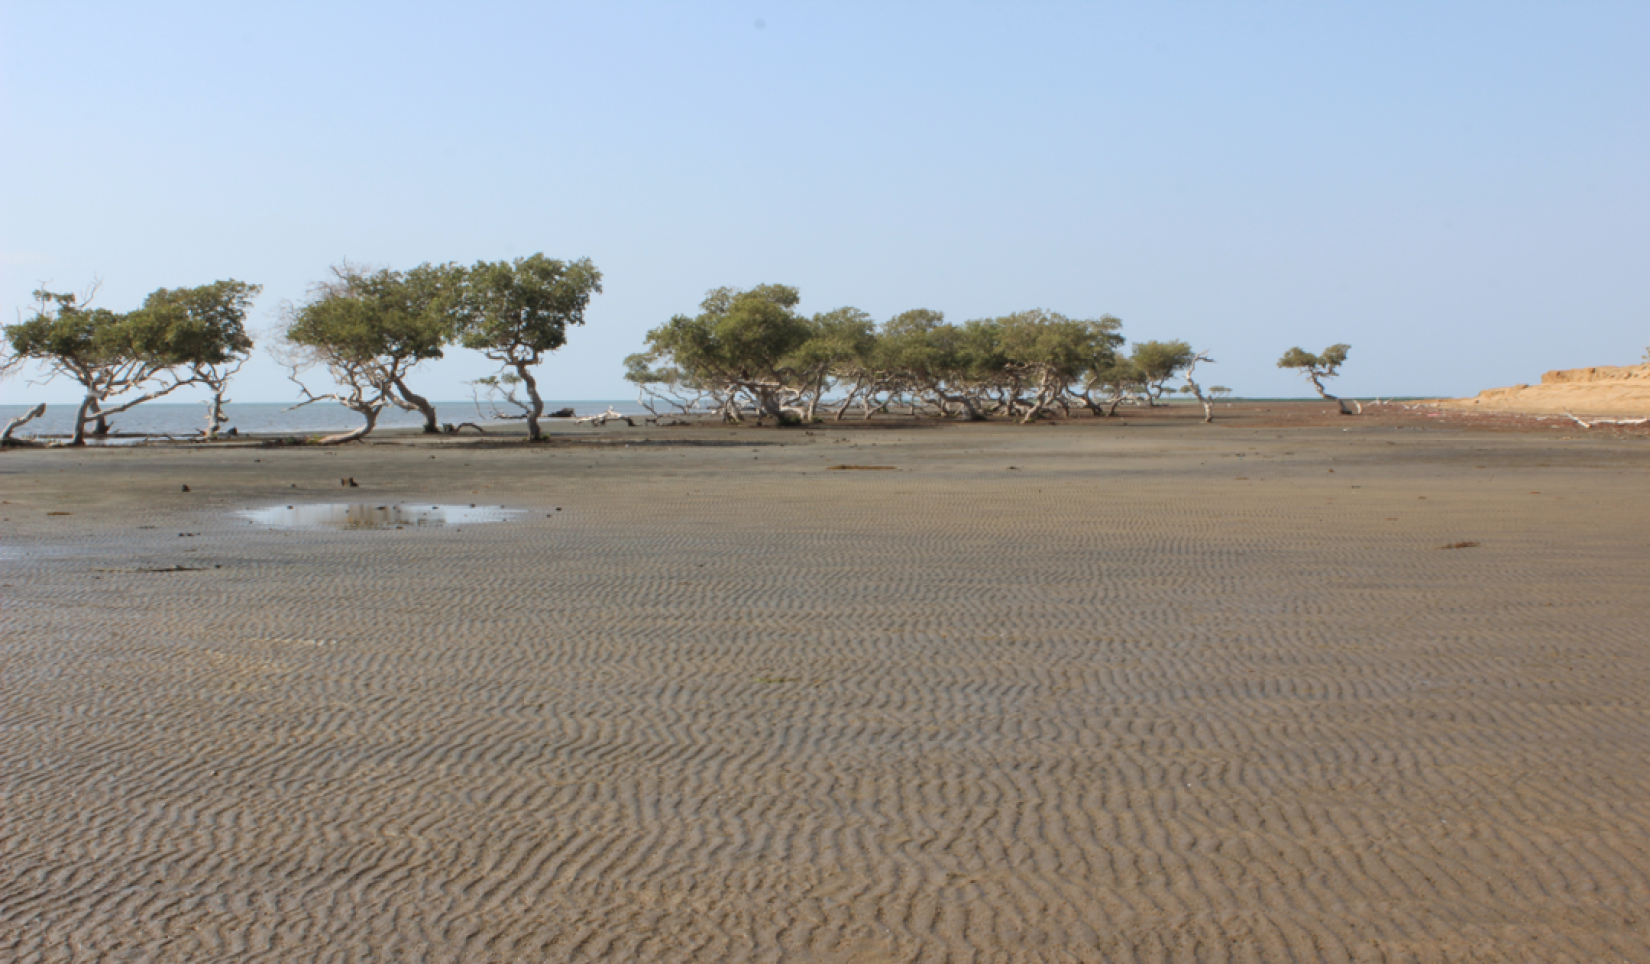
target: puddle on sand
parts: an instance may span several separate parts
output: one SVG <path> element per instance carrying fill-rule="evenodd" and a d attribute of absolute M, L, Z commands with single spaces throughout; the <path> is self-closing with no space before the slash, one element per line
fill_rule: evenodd
<path fill-rule="evenodd" d="M 437 505 L 403 504 L 379 505 L 363 503 L 324 503 L 283 505 L 240 511 L 239 515 L 257 524 L 281 528 L 381 529 L 403 527 L 426 527 L 503 522 L 519 514 L 521 510 L 463 505 Z"/>

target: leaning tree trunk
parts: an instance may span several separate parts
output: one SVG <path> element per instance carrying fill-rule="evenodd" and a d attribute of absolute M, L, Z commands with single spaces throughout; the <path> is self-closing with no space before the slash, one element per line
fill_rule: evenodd
<path fill-rule="evenodd" d="M 1322 384 L 1317 374 L 1309 374 L 1309 377 L 1320 396 L 1327 400 L 1337 402 L 1340 415 L 1361 415 L 1361 404 L 1353 400 L 1343 399 L 1328 393 Z"/>
<path fill-rule="evenodd" d="M 209 410 L 206 420 L 208 424 L 205 434 L 207 439 L 214 439 L 218 437 L 220 430 L 227 420 L 224 414 L 223 409 L 225 402 L 222 389 L 218 389 L 213 393 L 209 406 Z"/>
<path fill-rule="evenodd" d="M 11 419 L 0 433 L 0 446 L 11 443 L 13 432 L 23 425 L 44 414 L 46 407 L 46 403 L 40 403 L 23 415 L 12 419 Z"/>
<path fill-rule="evenodd" d="M 843 401 L 841 405 L 836 410 L 832 421 L 843 421 L 846 412 L 855 399 L 858 393 L 857 386 Z"/>
<path fill-rule="evenodd" d="M 100 438 L 108 435 L 112 427 L 101 412 L 99 399 L 93 398 L 91 402 L 91 412 L 96 414 L 93 435 Z"/>
<path fill-rule="evenodd" d="M 69 444 L 76 446 L 86 445 L 86 424 L 91 417 L 91 413 L 96 411 L 96 397 L 91 394 L 87 394 L 81 403 L 76 414 L 72 437 Z"/>
<path fill-rule="evenodd" d="M 1056 397 L 1060 384 L 1051 373 L 1045 373 L 1042 377 L 1036 391 L 1033 402 L 1023 419 L 1021 424 L 1029 424 L 1038 418 L 1044 410 L 1050 408 L 1052 400 Z"/>
<path fill-rule="evenodd" d="M 440 428 L 436 411 L 431 403 L 425 398 L 411 391 L 400 378 L 395 378 L 394 385 L 401 397 L 423 415 L 425 422 L 423 429 L 423 434 L 440 434 Z"/>
<path fill-rule="evenodd" d="M 81 426 L 90 418 L 94 425 L 91 435 L 99 438 L 107 436 L 111 430 L 111 425 L 101 412 L 100 401 L 95 395 L 88 395 L 85 405 L 89 405 L 89 409 L 83 409 Z M 76 441 L 72 444 L 84 444 L 84 432 L 77 426 Z"/>
<path fill-rule="evenodd" d="M 820 402 L 825 388 L 823 374 L 816 382 L 806 404 L 804 420 L 807 424 L 811 424 L 815 421 L 817 408 Z"/>
<path fill-rule="evenodd" d="M 1205 396 L 1200 387 L 1188 374 L 1186 378 L 1187 386 L 1191 391 L 1204 410 L 1204 424 L 1213 423 L 1212 401 Z"/>
<path fill-rule="evenodd" d="M 326 445 L 335 445 L 355 441 L 363 438 L 369 434 L 375 427 L 380 410 L 380 406 L 374 405 L 363 408 L 353 409 L 363 416 L 365 420 L 363 425 L 347 432 L 319 439 L 319 444 Z"/>
<path fill-rule="evenodd" d="M 1192 386 L 1194 395 L 1204 410 L 1204 417 L 1203 422 L 1206 424 L 1213 422 L 1212 404 L 1211 400 L 1206 397 L 1195 383 Z"/>
<path fill-rule="evenodd" d="M 526 416 L 529 442 L 542 440 L 542 433 L 538 421 L 543 412 L 543 402 L 538 390 L 536 381 L 530 373 L 526 364 L 518 362 L 515 367 L 529 396 L 529 404 Z"/>

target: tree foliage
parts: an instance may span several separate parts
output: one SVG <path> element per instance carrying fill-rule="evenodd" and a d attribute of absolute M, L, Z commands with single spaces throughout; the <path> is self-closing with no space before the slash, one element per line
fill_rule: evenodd
<path fill-rule="evenodd" d="M 501 366 L 501 376 L 510 375 L 525 389 L 528 399 L 523 405 L 530 440 L 542 437 L 538 420 L 543 414 L 543 400 L 532 369 L 566 343 L 568 327 L 582 325 L 591 297 L 601 291 L 601 273 L 587 258 L 567 263 L 536 254 L 511 261 L 479 262 L 465 271 L 456 309 L 462 345 L 480 352 Z"/>
<path fill-rule="evenodd" d="M 227 279 L 204 286 L 181 289 L 160 289 L 147 296 L 142 307 L 151 317 L 149 327 L 170 329 L 172 349 L 188 356 L 198 381 L 212 389 L 205 434 L 209 438 L 216 438 L 225 422 L 226 385 L 250 357 L 255 344 L 245 328 L 246 316 L 261 287 Z"/>
<path fill-rule="evenodd" d="M 1195 354 L 1189 344 L 1183 341 L 1146 341 L 1135 344 L 1129 358 L 1144 388 L 1148 405 L 1153 404 L 1165 394 L 1167 382 L 1181 374 L 1193 361 Z"/>
<path fill-rule="evenodd" d="M 627 378 L 640 387 L 644 404 L 673 403 L 683 411 L 710 410 L 737 421 L 746 413 L 783 420 L 814 420 L 828 393 L 834 391 L 837 419 L 857 404 L 865 419 L 894 406 L 970 420 L 1007 416 L 1029 422 L 1055 410 L 1067 413 L 1074 402 L 1106 415 L 1127 398 L 1150 402 L 1164 393 L 1167 381 L 1186 370 L 1196 355 L 1184 342 L 1146 342 L 1128 359 L 1119 357 L 1121 321 L 1113 317 L 1075 318 L 1040 309 L 952 324 L 939 312 L 923 308 L 900 313 L 879 326 L 864 312 L 847 307 L 809 317 L 799 313 L 797 289 L 781 285 L 765 285 L 745 291 L 725 287 L 710 292 L 694 316 L 678 315 L 648 333 L 648 350 L 627 358 Z"/>
<path fill-rule="evenodd" d="M 1317 354 L 1307 352 L 1298 347 L 1292 347 L 1277 361 L 1277 367 L 1301 371 L 1307 377 L 1321 397 L 1327 400 L 1338 401 L 1341 414 L 1353 414 L 1356 407 L 1329 393 L 1323 383 L 1324 379 L 1335 377 L 1339 374 L 1339 369 L 1346 361 L 1350 348 L 1348 344 L 1338 343 Z"/>
<path fill-rule="evenodd" d="M 464 273 L 458 266 L 424 264 L 405 272 L 386 269 L 371 270 L 346 263 L 332 268 L 332 278 L 312 286 L 307 300 L 284 309 L 284 337 L 290 347 L 286 359 L 299 386 L 310 399 L 332 398 L 365 415 L 392 405 L 423 414 L 427 434 L 439 431 L 434 405 L 407 384 L 411 373 L 420 363 L 443 357 L 445 347 L 457 336 L 460 316 L 457 309 Z M 316 396 L 297 377 L 300 369 L 324 366 L 341 390 Z"/>
<path fill-rule="evenodd" d="M 47 379 L 66 377 L 81 385 L 85 393 L 75 419 L 72 444 L 84 444 L 88 424 L 100 435 L 109 432 L 108 418 L 193 383 L 210 385 L 221 400 L 222 386 L 251 352 L 252 340 L 245 328 L 246 313 L 261 287 L 232 279 L 194 288 L 156 290 L 135 311 L 119 312 L 90 306 L 91 296 L 36 290 L 36 303 L 28 317 L 3 329 L 9 354 L 0 369 L 12 371 L 31 361 L 45 368 Z"/>
<path fill-rule="evenodd" d="M 723 287 L 707 293 L 696 316 L 678 315 L 647 334 L 649 350 L 640 362 L 642 368 L 661 363 L 691 384 L 716 386 L 714 393 L 728 414 L 737 419 L 737 410 L 729 408 L 744 398 L 763 416 L 801 418 L 803 413 L 794 403 L 801 395 L 800 384 L 815 358 L 801 353 L 818 329 L 794 309 L 800 299 L 796 289 L 785 285 L 762 285 L 747 291 Z"/>

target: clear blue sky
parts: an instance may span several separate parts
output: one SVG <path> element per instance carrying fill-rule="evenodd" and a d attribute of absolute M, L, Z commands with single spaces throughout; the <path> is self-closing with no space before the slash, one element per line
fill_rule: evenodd
<path fill-rule="evenodd" d="M 339 259 L 392 267 L 530 255 L 593 258 L 607 278 L 584 327 L 546 368 L 548 395 L 564 398 L 628 397 L 620 363 L 661 320 L 693 309 L 709 287 L 779 282 L 800 286 L 807 311 L 854 304 L 881 319 L 914 306 L 941 309 L 954 321 L 1040 306 L 1077 316 L 1120 315 L 1131 338 L 1186 338 L 1219 359 L 1209 378 L 1249 395 L 1305 394 L 1307 386 L 1272 364 L 1288 346 L 1354 345 L 1341 388 L 1353 394 L 1458 394 L 1538 378 L 1543 369 L 1639 361 L 1650 335 L 1650 3 L 1620 3 L 519 3 L 6 3 L 0 4 L 0 302 L 11 321 L 40 281 L 62 291 L 103 278 L 99 304 L 127 309 L 148 291 L 233 277 L 266 285 L 254 318 L 260 328 Z M 461 350 L 421 379 L 426 395 L 455 399 L 486 364 Z M 245 372 L 235 399 L 276 402 L 292 392 L 267 357 Z M 0 385 L 0 401 L 71 400 L 70 385 L 31 389 L 14 379 Z"/>

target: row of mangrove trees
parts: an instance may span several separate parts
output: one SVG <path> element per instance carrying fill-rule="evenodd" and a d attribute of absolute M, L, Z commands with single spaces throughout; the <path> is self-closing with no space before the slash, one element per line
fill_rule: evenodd
<path fill-rule="evenodd" d="M 1126 341 L 1116 317 L 1074 318 L 1041 309 L 954 324 L 937 311 L 915 308 L 880 323 L 856 308 L 804 315 L 794 286 L 762 285 L 746 290 L 722 287 L 709 292 L 694 315 L 677 315 L 647 333 L 645 350 L 625 359 L 625 375 L 652 414 L 800 423 L 892 413 L 970 420 L 1001 418 L 1029 422 L 1056 414 L 1114 415 L 1121 405 L 1157 406 L 1172 391 L 1193 396 L 1212 420 L 1213 402 L 1231 390 L 1202 384 L 1199 372 L 1215 360 L 1183 340 Z M 602 290 L 602 274 L 589 260 L 561 261 L 537 254 L 511 261 L 431 264 L 400 270 L 341 264 L 300 299 L 279 304 L 267 350 L 285 366 L 303 405 L 332 400 L 362 416 L 362 425 L 325 441 L 344 442 L 368 435 L 387 406 L 420 413 L 426 433 L 443 431 L 433 403 L 413 385 L 418 367 L 455 347 L 478 351 L 498 367 L 472 384 L 503 416 L 524 419 L 530 440 L 541 438 L 544 403 L 536 369 L 583 322 L 592 297 Z M 32 361 L 49 378 L 73 379 L 84 391 L 73 422 L 73 444 L 110 431 L 111 417 L 190 385 L 205 386 L 210 396 L 205 437 L 217 437 L 226 424 L 226 386 L 256 348 L 246 319 L 260 286 L 227 279 L 195 288 L 159 289 L 127 313 L 93 306 L 93 296 L 37 290 L 35 305 L 15 324 L 5 326 L 0 375 L 13 374 Z M 1326 399 L 1323 380 L 1336 374 L 1349 348 L 1338 344 L 1317 355 L 1292 347 L 1277 364 L 1302 371 Z M 6 426 L 0 440 L 44 409 L 39 406 Z"/>

